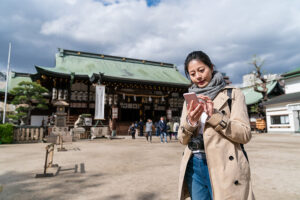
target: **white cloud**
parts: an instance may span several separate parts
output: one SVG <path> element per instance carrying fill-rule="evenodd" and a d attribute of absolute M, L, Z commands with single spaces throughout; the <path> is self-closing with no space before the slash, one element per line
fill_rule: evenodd
<path fill-rule="evenodd" d="M 248 64 L 254 54 L 260 56 L 266 60 L 266 69 L 277 73 L 286 71 L 287 67 L 299 65 L 300 60 L 298 54 L 299 50 L 300 20 L 300 2 L 293 0 L 288 1 L 274 0 L 261 1 L 257 0 L 248 1 L 228 0 L 215 1 L 193 0 L 178 0 L 174 1 L 164 0 L 154 7 L 147 7 L 145 0 L 103 0 L 97 1 L 87 0 L 83 1 L 73 0 L 56 1 L 48 0 L 42 4 L 38 1 L 31 1 L 32 7 L 41 9 L 38 13 L 44 18 L 26 18 L 24 23 L 29 20 L 36 20 L 38 37 L 30 37 L 26 39 L 33 45 L 39 47 L 56 45 L 63 48 L 79 48 L 75 50 L 88 50 L 94 52 L 100 52 L 108 54 L 175 63 L 181 72 L 185 57 L 190 51 L 201 49 L 207 53 L 220 71 L 227 73 L 233 82 L 241 82 L 243 74 L 251 71 L 251 65 Z M 18 34 L 19 41 L 23 34 Z"/>

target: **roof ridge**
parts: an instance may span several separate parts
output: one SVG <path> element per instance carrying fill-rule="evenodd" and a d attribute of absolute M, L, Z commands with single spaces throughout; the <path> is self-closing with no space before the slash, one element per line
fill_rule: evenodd
<path fill-rule="evenodd" d="M 290 71 L 283 74 L 281 75 L 284 77 L 292 75 L 299 73 L 300 73 L 300 67 L 296 68 L 295 69 Z"/>
<path fill-rule="evenodd" d="M 70 50 L 59 48 L 58 47 L 59 55 L 59 56 L 64 57 L 62 56 L 69 55 L 86 57 L 103 59 L 110 60 L 119 61 L 136 63 L 141 64 L 147 64 L 164 67 L 175 68 L 175 65 L 170 63 L 161 62 L 146 60 L 132 58 L 116 56 L 110 55 L 102 54 L 80 51 Z"/>

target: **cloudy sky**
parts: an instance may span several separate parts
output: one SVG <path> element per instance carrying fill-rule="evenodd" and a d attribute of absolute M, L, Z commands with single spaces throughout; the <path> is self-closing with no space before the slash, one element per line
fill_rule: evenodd
<path fill-rule="evenodd" d="M 52 67 L 56 65 L 54 57 L 58 47 L 68 49 L 158 61 L 173 63 L 183 72 L 183 63 L 186 56 L 192 50 L 202 50 L 208 54 L 218 70 L 226 73 L 234 84 L 241 84 L 243 74 L 253 71 L 253 67 L 249 64 L 254 54 L 265 60 L 263 70 L 267 73 L 283 73 L 300 66 L 300 1 L 296 0 L 249 0 L 243 1 L 235 0 L 120 0 L 24 0 L 1 0 L 0 5 L 0 71 L 6 71 L 8 48 L 8 44 L 12 41 L 11 69 L 15 71 L 35 73 L 34 65 Z"/>

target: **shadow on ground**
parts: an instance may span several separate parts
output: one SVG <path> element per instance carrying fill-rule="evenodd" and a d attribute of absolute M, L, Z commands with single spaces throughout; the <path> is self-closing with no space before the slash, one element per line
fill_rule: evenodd
<path fill-rule="evenodd" d="M 84 163 L 80 163 L 79 168 L 77 164 L 73 167 L 65 167 L 61 166 L 57 171 L 56 176 L 52 177 L 36 178 L 34 173 L 20 173 L 13 171 L 9 171 L 5 173 L 0 175 L 0 185 L 2 189 L 0 192 L 0 199 L 10 200 L 11 199 L 20 199 L 24 200 L 31 199 L 72 199 L 71 197 L 77 196 L 82 196 L 87 188 L 90 189 L 100 189 L 103 184 L 106 184 L 101 181 L 101 177 L 105 175 L 100 173 L 94 174 L 87 174 L 84 167 Z M 120 199 L 122 199 L 120 195 Z"/>

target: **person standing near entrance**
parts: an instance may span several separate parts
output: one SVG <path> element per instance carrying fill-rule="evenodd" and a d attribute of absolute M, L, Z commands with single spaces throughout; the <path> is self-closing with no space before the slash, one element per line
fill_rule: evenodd
<path fill-rule="evenodd" d="M 177 140 L 177 136 L 179 127 L 179 124 L 176 120 L 173 125 L 173 131 L 175 139 L 176 140 Z"/>
<path fill-rule="evenodd" d="M 132 137 L 132 139 L 135 139 L 135 129 L 136 131 L 135 125 L 136 124 L 132 123 L 128 130 L 128 132 Z"/>
<path fill-rule="evenodd" d="M 148 137 L 150 137 L 149 143 L 150 142 L 151 144 L 152 140 L 152 131 L 153 123 L 151 119 L 148 119 L 146 123 L 146 138 L 148 142 Z"/>
<path fill-rule="evenodd" d="M 179 191 L 178 196 L 180 200 L 186 199 L 189 195 L 192 199 L 208 199 L 221 200 L 225 199 L 244 200 L 251 200 L 255 199 L 252 190 L 250 168 L 247 156 L 242 145 L 249 142 L 251 138 L 251 132 L 248 114 L 244 96 L 241 90 L 230 86 L 226 86 L 222 73 L 216 71 L 209 57 L 202 51 L 190 52 L 185 61 L 185 72 L 192 82 L 189 92 L 193 92 L 197 94 L 199 101 L 184 103 L 180 123 L 178 134 L 178 138 L 181 144 L 186 145 L 182 158 L 180 169 L 179 182 Z"/>
<path fill-rule="evenodd" d="M 160 136 L 159 122 L 160 121 L 156 121 L 155 124 L 155 128 L 156 136 Z"/>
<path fill-rule="evenodd" d="M 144 123 L 142 119 L 141 118 L 138 124 L 140 132 L 140 136 L 143 136 L 144 127 Z"/>
<path fill-rule="evenodd" d="M 173 128 L 173 124 L 172 120 L 168 120 L 170 121 L 167 123 L 167 135 L 169 135 L 170 141 L 172 140 Z"/>
<path fill-rule="evenodd" d="M 117 126 L 116 123 L 116 119 L 110 119 L 109 124 L 110 130 L 111 128 L 111 137 L 115 137 L 116 135 L 116 130 Z"/>
<path fill-rule="evenodd" d="M 167 143 L 167 135 L 166 130 L 167 132 L 167 126 L 165 120 L 164 122 L 164 117 L 161 117 L 159 122 L 158 123 L 158 127 L 160 131 L 161 144 L 162 142 L 163 144 L 163 138 L 165 138 L 165 143 Z"/>

